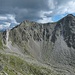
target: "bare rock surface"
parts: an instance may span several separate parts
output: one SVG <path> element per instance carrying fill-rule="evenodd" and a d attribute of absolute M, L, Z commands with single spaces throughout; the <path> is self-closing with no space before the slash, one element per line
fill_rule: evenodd
<path fill-rule="evenodd" d="M 13 53 L 13 56 L 15 54 L 15 55 L 19 55 L 22 56 L 24 59 L 23 60 L 26 60 L 32 63 L 34 62 L 37 63 L 37 65 L 40 63 L 42 64 L 43 67 L 45 63 L 46 67 L 49 66 L 50 68 L 52 67 L 52 68 L 54 71 L 57 72 L 59 75 L 75 75 L 75 16 L 72 15 L 72 14 L 70 14 L 58 21 L 58 22 L 55 22 L 55 23 L 46 23 L 46 24 L 36 23 L 37 22 L 23 21 L 21 24 L 13 28 L 13 29 L 6 31 L 0 33 L 1 36 L 0 38 L 1 38 L 2 42 L 4 48 L 3 48 L 4 51 L 3 52 L 4 52 L 8 54 L 9 53 L 9 54 L 12 54 Z M 40 74 L 36 74 L 36 75 L 40 75 Z M 43 75 L 46 75 L 46 74 L 43 74 Z M 47 74 L 47 75 L 50 75 L 50 74 Z M 51 75 L 54 75 L 54 74 L 51 74 Z M 37 61 L 37 62 L 34 61 Z M 1 51 L 2 52 L 2 50 Z M 37 63 L 38 62 L 38 63 Z"/>

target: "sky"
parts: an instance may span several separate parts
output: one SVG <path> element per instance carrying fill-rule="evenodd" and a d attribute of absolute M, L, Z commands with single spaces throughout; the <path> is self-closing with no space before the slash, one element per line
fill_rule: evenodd
<path fill-rule="evenodd" d="M 75 16 L 75 0 L 0 0 L 0 30 L 5 29 L 11 28 L 14 27 L 23 21 L 27 20 L 32 21 L 38 22 L 41 23 L 55 22 L 62 18 L 68 14 L 74 14 Z"/>

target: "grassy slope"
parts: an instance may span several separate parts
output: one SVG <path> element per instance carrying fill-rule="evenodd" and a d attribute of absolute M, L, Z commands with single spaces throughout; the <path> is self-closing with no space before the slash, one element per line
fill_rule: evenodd
<path fill-rule="evenodd" d="M 5 54 L 2 54 L 0 53 L 0 64 L 2 64 L 1 66 L 2 66 L 3 70 L 0 71 L 2 73 L 2 75 L 4 75 L 6 72 L 8 75 L 19 75 L 20 74 L 20 75 L 58 75 L 57 73 L 50 69 L 47 69 L 46 67 L 43 67 L 43 66 L 38 66 L 34 64 L 27 63 L 26 61 L 22 60 L 21 58 L 15 56 L 12 56 L 12 55 L 5 55 Z M 3 63 L 3 64 L 2 63 Z"/>
<path fill-rule="evenodd" d="M 0 49 L 4 48 L 3 47 L 2 42 L 0 37 Z"/>

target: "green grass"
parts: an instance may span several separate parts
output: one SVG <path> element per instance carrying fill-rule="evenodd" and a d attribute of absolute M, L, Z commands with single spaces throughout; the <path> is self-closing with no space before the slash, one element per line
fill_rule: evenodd
<path fill-rule="evenodd" d="M 8 55 L 2 54 L 0 52 L 0 61 L 1 59 L 0 63 L 3 63 L 4 66 L 3 71 L 4 71 L 9 75 L 18 75 L 19 72 L 21 75 L 32 75 L 30 74 L 35 75 L 56 75 L 58 74 L 54 74 L 56 73 L 50 69 L 45 68 L 47 67 L 40 66 L 36 66 L 38 65 L 28 63 L 20 58 L 12 55 Z"/>
<path fill-rule="evenodd" d="M 4 69 L 5 72 L 10 75 L 17 75 L 15 71 L 7 66 L 5 66 Z"/>
<path fill-rule="evenodd" d="M 1 38 L 0 41 L 0 49 L 3 49 L 3 46 Z"/>

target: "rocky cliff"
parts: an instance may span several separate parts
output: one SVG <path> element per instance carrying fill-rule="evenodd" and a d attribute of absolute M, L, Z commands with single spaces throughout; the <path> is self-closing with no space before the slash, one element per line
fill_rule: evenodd
<path fill-rule="evenodd" d="M 46 67 L 49 66 L 49 71 L 49 73 L 47 69 L 47 74 L 46 73 L 42 73 L 42 74 L 43 75 L 52 75 L 56 74 L 63 75 L 75 75 L 75 46 L 75 16 L 74 16 L 71 14 L 70 14 L 68 15 L 57 22 L 53 23 L 48 23 L 44 24 L 33 22 L 28 21 L 24 21 L 19 25 L 10 30 L 10 29 L 6 31 L 0 33 L 1 37 L 1 53 L 3 49 L 4 51 L 4 52 L 8 54 L 12 53 L 17 55 L 18 54 L 22 56 L 23 58 L 24 56 L 24 60 L 28 60 L 28 58 L 30 62 L 30 59 L 32 63 L 32 60 L 36 60 L 43 65 L 46 65 Z M 35 75 L 41 75 L 41 74 L 32 74 Z M 28 56 L 29 58 L 25 57 Z M 51 69 L 52 71 L 50 72 Z M 45 66 L 41 66 L 43 67 Z M 25 75 L 24 73 L 23 75 Z M 52 66 L 52 69 L 51 68 Z"/>

